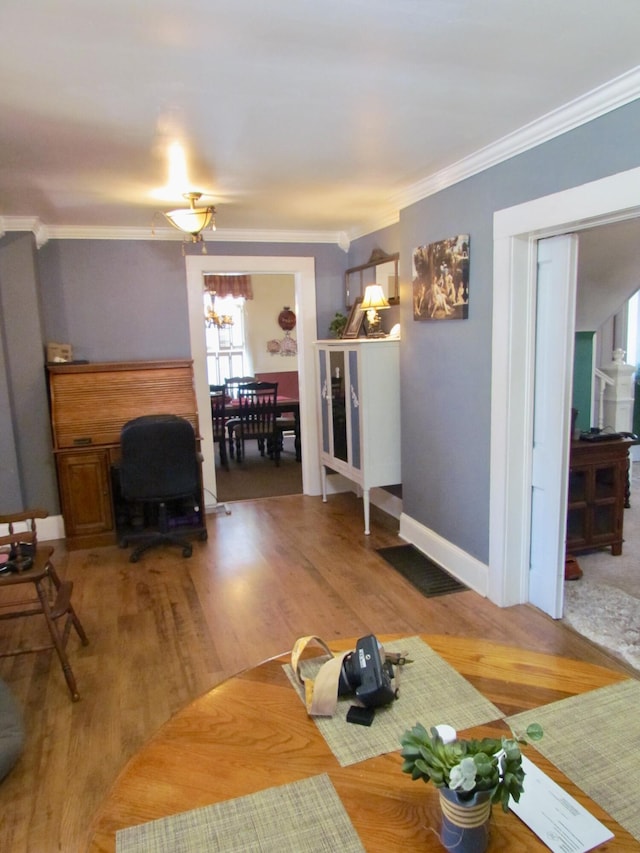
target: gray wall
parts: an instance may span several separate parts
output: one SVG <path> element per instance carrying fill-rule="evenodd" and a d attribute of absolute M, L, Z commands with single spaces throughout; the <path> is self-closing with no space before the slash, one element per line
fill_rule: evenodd
<path fill-rule="evenodd" d="M 489 492 L 493 241 L 493 211 L 639 166 L 640 101 L 635 102 L 402 210 L 399 225 L 401 277 L 400 319 L 402 330 L 401 371 L 403 509 L 406 514 L 486 564 L 489 552 Z M 412 316 L 412 253 L 416 247 L 458 234 L 470 234 L 470 299 L 468 320 L 415 322 Z"/>
<path fill-rule="evenodd" d="M 0 491 L 0 512 L 6 513 L 18 511 L 26 506 L 41 507 L 57 513 L 57 490 L 51 446 L 51 430 L 46 414 L 47 398 L 35 252 L 35 243 L 32 233 L 8 235 L 0 240 L 0 416 L 0 454 L 2 473 L 2 487 Z"/>
<path fill-rule="evenodd" d="M 52 240 L 37 250 L 31 233 L 0 239 L 0 304 L 3 310 L 0 325 L 0 449 L 3 473 L 3 489 L 0 495 L 0 512 L 11 512 L 28 505 L 40 505 L 57 515 L 59 506 L 53 456 L 44 364 L 45 342 L 54 341 L 73 344 L 75 359 L 94 361 L 140 360 L 190 357 L 185 266 L 180 243 L 173 241 Z M 314 256 L 316 271 L 316 296 L 319 336 L 324 337 L 332 316 L 344 305 L 342 286 L 348 256 L 335 245 L 240 243 L 209 243 L 210 255 Z"/>
<path fill-rule="evenodd" d="M 169 241 L 54 240 L 43 246 L 38 255 L 42 288 L 44 329 L 47 340 L 73 343 L 74 358 L 101 361 L 190 357 L 190 350 L 185 269 L 180 243 Z M 318 329 L 325 329 L 336 311 L 343 305 L 342 284 L 347 255 L 335 245 L 300 244 L 228 243 L 208 243 L 212 266 L 216 265 L 214 255 L 315 257 Z"/>

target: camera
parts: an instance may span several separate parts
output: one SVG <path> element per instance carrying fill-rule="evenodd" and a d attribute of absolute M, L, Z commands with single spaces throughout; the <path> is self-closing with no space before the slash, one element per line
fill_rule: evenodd
<path fill-rule="evenodd" d="M 391 663 L 385 659 L 381 646 L 374 635 L 369 635 L 358 639 L 355 651 L 351 652 L 343 658 L 338 687 L 338 695 L 342 696 L 353 693 L 367 707 L 380 707 L 391 703 L 397 696 L 397 691 L 390 685 L 394 675 Z"/>

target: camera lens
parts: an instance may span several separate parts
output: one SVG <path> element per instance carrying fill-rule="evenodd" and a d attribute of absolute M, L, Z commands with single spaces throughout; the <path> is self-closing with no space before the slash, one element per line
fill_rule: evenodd
<path fill-rule="evenodd" d="M 359 667 L 354 664 L 354 653 L 351 652 L 343 658 L 338 687 L 338 695 L 343 695 L 354 692 L 361 682 L 360 672 Z"/>

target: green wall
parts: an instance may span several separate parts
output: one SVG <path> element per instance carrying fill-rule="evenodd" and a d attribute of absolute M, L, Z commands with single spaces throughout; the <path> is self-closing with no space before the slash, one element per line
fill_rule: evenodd
<path fill-rule="evenodd" d="M 582 431 L 587 430 L 591 427 L 590 418 L 592 394 L 593 357 L 595 331 L 577 332 L 575 338 L 574 366 L 573 375 L 573 389 L 572 406 L 579 411 L 575 427 Z"/>

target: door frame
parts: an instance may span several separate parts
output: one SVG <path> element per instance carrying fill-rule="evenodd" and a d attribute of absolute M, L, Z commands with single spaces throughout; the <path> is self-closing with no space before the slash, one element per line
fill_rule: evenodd
<path fill-rule="evenodd" d="M 538 239 L 640 216 L 640 167 L 494 212 L 494 241 L 490 485 L 490 524 L 488 598 L 502 607 L 529 601 L 529 563 L 531 528 L 532 443 L 535 331 L 536 260 Z M 555 567 L 550 567 L 550 583 L 562 583 L 554 577 Z M 570 400 L 565 400 L 565 408 L 570 407 Z M 539 343 L 544 345 L 544 332 Z"/>
<path fill-rule="evenodd" d="M 206 366 L 206 344 L 202 296 L 203 290 L 203 275 L 220 273 L 293 274 L 295 285 L 296 334 L 298 346 L 298 361 L 303 494 L 319 495 L 321 491 L 319 456 L 315 451 L 319 442 L 314 389 L 315 381 L 314 343 L 317 337 L 315 257 L 223 256 L 208 256 L 190 255 L 185 258 L 190 335 L 197 405 L 200 413 L 209 413 L 209 390 Z M 217 504 L 217 490 L 215 472 L 215 454 L 211 418 L 200 415 L 199 422 L 203 455 L 203 479 L 205 491 L 205 503 L 208 509 Z"/>

